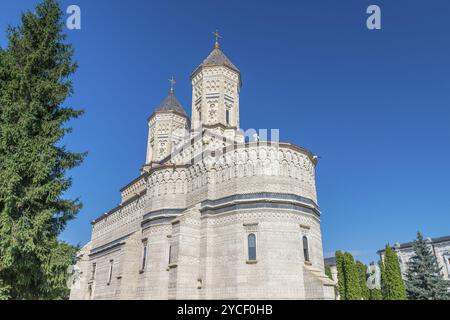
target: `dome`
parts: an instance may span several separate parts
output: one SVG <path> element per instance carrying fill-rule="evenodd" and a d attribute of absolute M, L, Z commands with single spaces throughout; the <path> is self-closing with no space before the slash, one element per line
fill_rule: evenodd
<path fill-rule="evenodd" d="M 208 56 L 195 70 L 192 74 L 191 77 L 192 78 L 204 67 L 224 66 L 238 73 L 240 78 L 240 71 L 217 46 Z"/>
<path fill-rule="evenodd" d="M 181 115 L 185 117 L 187 117 L 187 115 L 184 109 L 181 104 L 175 96 L 173 90 L 171 90 L 170 94 L 166 97 L 160 105 L 156 108 L 155 113 L 161 113 L 174 112 Z"/>

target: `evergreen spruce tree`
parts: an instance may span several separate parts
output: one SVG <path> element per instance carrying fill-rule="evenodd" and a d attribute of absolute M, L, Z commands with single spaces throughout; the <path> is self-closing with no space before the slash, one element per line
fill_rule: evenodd
<path fill-rule="evenodd" d="M 360 261 L 356 261 L 356 267 L 358 272 L 360 288 L 361 288 L 361 298 L 364 300 L 369 300 L 370 296 L 369 289 L 367 286 L 367 266 L 361 262 Z"/>
<path fill-rule="evenodd" d="M 370 275 L 374 280 L 374 282 L 372 284 L 374 287 L 371 289 L 369 289 L 369 300 L 382 300 L 382 297 L 381 288 L 376 288 L 375 285 L 376 287 L 375 279 L 376 281 L 375 272 L 376 271 L 374 271 L 370 273 Z M 370 266 L 375 266 L 375 262 L 371 262 Z M 381 286 L 381 283 L 380 284 Z"/>
<path fill-rule="evenodd" d="M 68 292 L 61 289 L 64 277 L 74 255 L 74 248 L 59 242 L 57 237 L 64 229 L 68 221 L 74 218 L 82 206 L 78 200 L 64 199 L 63 195 L 71 185 L 71 179 L 67 177 L 67 171 L 79 165 L 85 154 L 69 152 L 61 141 L 70 128 L 66 127 L 68 121 L 79 116 L 83 113 L 61 105 L 72 93 L 72 85 L 69 76 L 75 71 L 77 66 L 72 60 L 73 50 L 63 33 L 62 13 L 56 0 L 45 0 L 37 6 L 35 11 L 23 13 L 20 27 L 8 29 L 8 45 L 0 54 L 0 296 L 11 299 L 48 299 L 63 298 Z"/>
<path fill-rule="evenodd" d="M 417 239 L 413 244 L 414 256 L 409 260 L 408 267 L 406 274 L 406 286 L 409 299 L 414 300 L 445 300 L 450 298 L 449 291 L 449 282 L 444 279 L 441 272 L 443 270 L 439 266 L 436 258 L 428 244 L 423 238 L 422 234 L 418 232 Z"/>
<path fill-rule="evenodd" d="M 67 273 L 68 267 L 74 265 L 74 258 L 77 252 L 81 248 L 63 242 L 59 242 L 56 247 L 53 248 L 46 262 L 43 266 L 45 274 L 50 275 L 47 279 L 47 290 L 45 296 L 46 299 L 57 300 L 68 299 L 70 294 L 70 290 L 67 284 L 69 274 Z"/>
<path fill-rule="evenodd" d="M 384 261 L 380 262 L 381 275 L 381 279 L 382 295 L 384 300 L 406 300 L 406 291 L 404 282 L 402 276 L 397 254 L 395 252 L 389 245 L 386 244 Z"/>
<path fill-rule="evenodd" d="M 5 285 L 4 284 L 2 280 L 0 280 L 0 301 L 3 300 L 8 300 L 10 296 L 10 293 L 9 295 L 10 288 Z"/>

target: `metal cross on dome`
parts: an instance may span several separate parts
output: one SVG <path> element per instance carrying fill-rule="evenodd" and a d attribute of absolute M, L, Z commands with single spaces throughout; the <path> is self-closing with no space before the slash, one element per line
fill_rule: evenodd
<path fill-rule="evenodd" d="M 212 33 L 215 37 L 216 40 L 215 45 L 215 49 L 219 49 L 219 39 L 223 39 L 223 38 L 219 33 L 217 29 L 216 31 Z"/>
<path fill-rule="evenodd" d="M 169 79 L 169 81 L 171 84 L 170 93 L 173 94 L 174 92 L 174 86 L 176 83 L 176 82 L 173 76 L 171 77 L 173 78 Z"/>

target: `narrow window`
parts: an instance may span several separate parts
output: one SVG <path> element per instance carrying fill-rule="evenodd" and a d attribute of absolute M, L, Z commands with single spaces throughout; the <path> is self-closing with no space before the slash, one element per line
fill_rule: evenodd
<path fill-rule="evenodd" d="M 228 127 L 230 124 L 230 111 L 228 110 L 226 110 L 226 123 Z"/>
<path fill-rule="evenodd" d="M 308 241 L 307 237 L 305 236 L 303 236 L 303 250 L 305 262 L 310 262 L 309 252 Z"/>
<path fill-rule="evenodd" d="M 147 241 L 143 242 L 142 260 L 142 264 L 141 269 L 144 270 L 145 270 L 147 259 L 147 242 L 145 242 Z"/>
<path fill-rule="evenodd" d="M 256 238 L 255 234 L 250 234 L 248 237 L 248 257 L 249 261 L 255 261 L 256 259 Z"/>
<path fill-rule="evenodd" d="M 94 280 L 95 279 L 96 269 L 96 263 L 93 263 L 92 266 L 91 276 L 91 280 Z"/>
<path fill-rule="evenodd" d="M 109 270 L 108 279 L 107 285 L 109 285 L 111 283 L 113 270 L 113 266 L 114 260 L 110 260 Z"/>
<path fill-rule="evenodd" d="M 170 245 L 169 248 L 169 266 L 172 262 L 172 245 Z"/>

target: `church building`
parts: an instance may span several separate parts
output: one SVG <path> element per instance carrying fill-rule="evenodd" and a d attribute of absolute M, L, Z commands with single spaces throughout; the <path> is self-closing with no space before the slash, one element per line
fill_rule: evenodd
<path fill-rule="evenodd" d="M 121 189 L 121 204 L 93 221 L 91 241 L 78 252 L 75 268 L 77 274 L 71 287 L 70 299 L 160 299 L 334 299 L 334 282 L 325 275 L 321 231 L 321 213 L 317 203 L 315 173 L 318 157 L 309 151 L 293 144 L 259 138 L 248 140 L 240 127 L 240 109 L 239 96 L 242 88 L 241 71 L 220 51 L 218 33 L 212 53 L 191 73 L 192 89 L 191 119 L 175 95 L 173 80 L 169 94 L 148 119 L 148 137 L 146 159 L 137 178 Z"/>

